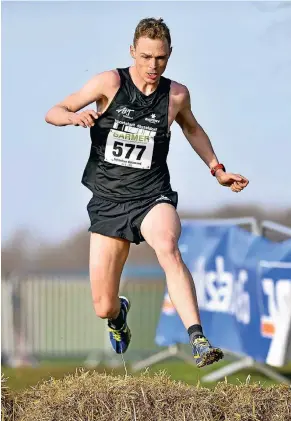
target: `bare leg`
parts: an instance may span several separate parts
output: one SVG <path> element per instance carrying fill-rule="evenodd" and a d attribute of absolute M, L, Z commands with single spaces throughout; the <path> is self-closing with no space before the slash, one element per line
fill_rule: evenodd
<path fill-rule="evenodd" d="M 186 329 L 195 324 L 201 324 L 195 288 L 192 276 L 183 261 L 178 246 L 178 242 L 181 231 L 181 226 L 179 217 L 174 207 L 169 204 L 163 203 L 157 205 L 147 214 L 142 223 L 141 228 L 142 234 L 147 242 L 155 251 L 160 264 L 165 272 L 169 295 Z"/>
<path fill-rule="evenodd" d="M 102 318 L 110 318 L 114 319 L 118 316 L 120 309 L 120 301 L 118 297 L 118 294 L 122 270 L 128 256 L 130 244 L 127 240 L 116 238 L 108 237 L 92 232 L 90 242 L 90 278 L 93 302 L 96 315 Z"/>

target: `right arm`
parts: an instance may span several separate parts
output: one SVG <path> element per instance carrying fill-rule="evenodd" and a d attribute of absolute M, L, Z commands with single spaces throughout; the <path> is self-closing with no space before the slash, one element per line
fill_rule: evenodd
<path fill-rule="evenodd" d="M 61 126 L 72 125 L 86 127 L 90 127 L 94 124 L 94 120 L 97 119 L 100 114 L 93 110 L 86 110 L 80 113 L 77 112 L 88 105 L 97 101 L 106 95 L 106 88 L 108 85 L 112 86 L 115 84 L 119 83 L 119 78 L 114 71 L 107 71 L 109 72 L 104 72 L 95 76 L 80 89 L 79 91 L 72 94 L 67 97 L 62 101 L 51 108 L 47 113 L 45 117 L 46 122 L 56 126 Z"/>

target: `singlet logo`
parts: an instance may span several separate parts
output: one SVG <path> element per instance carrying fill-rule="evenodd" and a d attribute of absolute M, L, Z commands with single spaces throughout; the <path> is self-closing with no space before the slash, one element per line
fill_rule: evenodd
<path fill-rule="evenodd" d="M 165 200 L 170 201 L 172 200 L 167 197 L 168 196 L 161 195 L 160 197 L 156 199 L 156 201 Z"/>
<path fill-rule="evenodd" d="M 151 118 L 145 118 L 145 121 L 155 124 L 159 123 L 161 121 L 156 119 L 156 114 L 151 114 Z"/>
<path fill-rule="evenodd" d="M 131 109 L 129 109 L 126 107 L 122 107 L 118 109 L 115 111 L 119 114 L 122 114 L 125 118 L 132 119 L 134 118 L 130 115 L 135 111 Z"/>

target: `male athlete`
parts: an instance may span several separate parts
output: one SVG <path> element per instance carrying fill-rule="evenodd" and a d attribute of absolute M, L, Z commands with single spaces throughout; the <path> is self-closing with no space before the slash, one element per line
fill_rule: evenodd
<path fill-rule="evenodd" d="M 125 353 L 132 337 L 126 319 L 131 304 L 127 298 L 118 296 L 121 273 L 129 253 L 130 242 L 138 244 L 145 240 L 154 250 L 166 276 L 168 292 L 189 334 L 189 339 L 197 366 L 202 367 L 223 358 L 222 350 L 212 346 L 203 334 L 193 279 L 182 259 L 178 247 L 178 241 L 181 230 L 180 220 L 176 211 L 178 196 L 171 188 L 169 172 L 166 162 L 169 148 L 171 124 L 175 121 L 179 124 L 187 140 L 209 168 L 211 173 L 221 185 L 229 187 L 234 192 L 240 192 L 247 186 L 248 180 L 240 175 L 225 172 L 223 164 L 219 163 L 207 135 L 192 114 L 188 89 L 183 85 L 163 77 L 172 50 L 170 32 L 163 19 L 146 18 L 140 21 L 135 31 L 133 43 L 129 50 L 135 63 L 130 67 L 103 72 L 92 78 L 81 90 L 72 94 L 48 111 L 45 121 L 56 126 L 74 125 L 89 128 L 92 142 L 90 156 L 81 182 L 92 191 L 93 195 L 87 207 L 90 219 L 90 277 L 94 307 L 97 316 L 108 320 L 109 334 L 112 346 L 117 353 Z M 95 102 L 98 110 L 78 111 Z"/>

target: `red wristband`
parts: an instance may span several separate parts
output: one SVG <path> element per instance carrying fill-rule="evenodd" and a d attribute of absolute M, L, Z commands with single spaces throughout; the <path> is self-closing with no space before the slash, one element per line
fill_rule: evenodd
<path fill-rule="evenodd" d="M 223 164 L 220 163 L 218 164 L 214 167 L 211 169 L 211 173 L 214 177 L 216 172 L 218 169 L 222 169 L 225 173 L 225 168 Z"/>

